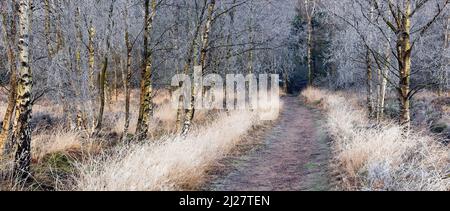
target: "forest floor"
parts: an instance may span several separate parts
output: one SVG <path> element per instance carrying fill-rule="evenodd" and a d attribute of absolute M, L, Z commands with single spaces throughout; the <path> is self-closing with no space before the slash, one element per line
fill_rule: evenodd
<path fill-rule="evenodd" d="M 289 96 L 283 98 L 284 109 L 281 112 L 279 120 L 270 127 L 249 136 L 255 139 L 259 139 L 256 147 L 244 153 L 229 157 L 220 162 L 222 165 L 219 170 L 211 172 L 211 181 L 202 188 L 206 190 L 223 191 L 316 191 L 329 190 L 330 186 L 328 174 L 329 148 L 329 140 L 321 125 L 323 125 L 323 121 L 319 111 L 306 106 L 298 97 Z"/>

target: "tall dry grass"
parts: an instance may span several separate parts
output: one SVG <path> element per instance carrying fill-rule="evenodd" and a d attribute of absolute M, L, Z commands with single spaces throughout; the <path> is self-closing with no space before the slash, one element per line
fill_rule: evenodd
<path fill-rule="evenodd" d="M 32 148 L 33 165 L 40 170 L 39 178 L 34 178 L 36 184 L 54 185 L 56 189 L 64 190 L 68 189 L 87 190 L 170 190 L 191 189 L 196 187 L 202 182 L 209 167 L 232 150 L 239 141 L 241 137 L 256 125 L 261 123 L 259 117 L 262 111 L 238 111 L 227 114 L 216 111 L 211 116 L 207 110 L 200 110 L 196 113 L 194 130 L 188 137 L 184 138 L 172 134 L 176 117 L 176 111 L 171 104 L 169 91 L 160 91 L 154 98 L 155 108 L 149 133 L 150 138 L 156 140 L 145 143 L 133 143 L 129 145 L 111 143 L 123 132 L 125 103 L 123 94 L 106 106 L 104 121 L 104 136 L 90 140 L 83 132 L 75 132 L 65 128 L 61 125 L 53 125 L 47 130 L 36 129 L 33 133 Z M 54 178 L 67 177 L 66 169 L 61 169 L 64 174 L 60 176 L 57 171 L 53 176 L 53 170 L 40 168 L 50 168 L 47 159 L 59 154 L 77 157 L 68 163 L 76 185 L 72 186 L 72 178 L 68 184 L 63 184 L 64 181 L 50 181 Z M 56 118 L 63 116 L 61 106 L 53 105 L 45 100 L 34 106 L 34 111 Z M 131 110 L 130 132 L 134 133 L 138 110 L 138 94 L 133 90 L 131 100 Z M 2 161 L 0 167 L 0 174 L 11 172 L 10 168 Z M 7 187 L 8 190 L 25 190 L 29 187 Z M 264 107 L 268 107 L 269 102 L 263 102 Z M 65 168 L 66 162 L 60 167 Z M 6 189 L 0 184 L 0 189 Z M 161 139 L 161 133 L 165 135 Z M 3 104 L 0 104 L 2 111 Z"/>
<path fill-rule="evenodd" d="M 81 133 L 73 131 L 56 130 L 50 132 L 40 133 L 33 136 L 32 149 L 32 158 L 38 162 L 46 156 L 51 154 L 70 151 L 78 152 L 82 152 L 84 147 L 86 147 L 82 140 Z"/>
<path fill-rule="evenodd" d="M 114 153 L 108 154 L 79 165 L 79 175 L 76 179 L 76 190 L 104 191 L 123 190 L 145 190 L 179 190 L 194 189 L 204 181 L 208 169 L 216 162 L 228 154 L 237 144 L 246 133 L 256 125 L 260 124 L 259 117 L 259 111 L 250 111 L 246 110 L 220 114 L 216 120 L 202 128 L 198 128 L 185 138 L 178 136 L 170 136 L 154 142 L 138 144 L 133 144 L 116 148 Z"/>
<path fill-rule="evenodd" d="M 310 101 L 320 99 L 324 102 L 326 114 L 328 131 L 333 140 L 333 166 L 340 176 L 340 189 L 349 190 L 385 190 L 408 191 L 413 190 L 430 191 L 443 191 L 450 190 L 449 167 L 449 148 L 441 144 L 435 137 L 418 132 L 412 132 L 406 139 L 402 134 L 402 128 L 396 124 L 391 122 L 384 123 L 379 126 L 373 126 L 361 108 L 355 106 L 353 102 L 358 101 L 340 93 L 332 93 L 318 89 L 310 88 L 301 94 Z"/>
<path fill-rule="evenodd" d="M 172 133 L 176 128 L 175 126 L 177 111 L 173 106 L 171 100 L 171 94 L 168 90 L 162 89 L 156 91 L 156 93 L 152 100 L 154 104 L 152 117 L 150 121 L 148 136 L 151 137 L 159 137 L 162 135 L 167 135 Z M 105 112 L 105 129 L 117 134 L 122 134 L 124 130 L 125 120 L 125 97 L 123 93 L 120 93 L 117 101 L 115 99 L 107 108 L 107 112 Z M 130 118 L 129 133 L 133 133 L 136 131 L 136 127 L 139 110 L 139 91 L 134 89 L 131 93 L 130 110 Z M 207 112 L 203 110 L 196 111 L 195 122 L 202 122 L 206 121 Z"/>

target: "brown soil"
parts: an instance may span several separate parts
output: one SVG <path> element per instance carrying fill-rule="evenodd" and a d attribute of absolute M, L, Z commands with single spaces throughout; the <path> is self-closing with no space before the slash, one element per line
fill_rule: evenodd
<path fill-rule="evenodd" d="M 243 155 L 231 157 L 221 162 L 223 165 L 220 171 L 216 172 L 213 180 L 207 185 L 207 190 L 228 191 L 295 191 L 308 190 L 312 191 L 329 190 L 328 174 L 327 169 L 329 148 L 328 145 L 328 140 L 320 127 L 322 123 L 318 112 L 305 106 L 298 97 L 284 97 L 284 108 L 277 123 L 271 128 L 267 129 L 263 132 L 256 132 L 260 143 L 258 147 L 253 145 L 254 149 L 248 151 Z"/>

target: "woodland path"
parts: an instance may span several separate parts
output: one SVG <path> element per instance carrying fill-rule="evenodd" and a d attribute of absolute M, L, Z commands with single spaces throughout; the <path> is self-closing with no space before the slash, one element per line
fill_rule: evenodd
<path fill-rule="evenodd" d="M 327 137 L 321 128 L 323 124 L 319 112 L 304 105 L 302 101 L 297 97 L 288 96 L 283 98 L 283 109 L 277 122 L 261 136 L 261 144 L 255 149 L 240 156 L 234 157 L 221 168 L 229 168 L 224 175 L 218 176 L 208 185 L 208 190 L 227 191 L 320 191 L 329 189 L 328 174 L 327 170 L 329 149 Z"/>

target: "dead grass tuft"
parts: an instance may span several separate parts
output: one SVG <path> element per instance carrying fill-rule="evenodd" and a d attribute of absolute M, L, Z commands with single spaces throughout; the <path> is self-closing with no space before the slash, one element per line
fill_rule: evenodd
<path fill-rule="evenodd" d="M 32 152 L 33 160 L 39 161 L 47 155 L 52 154 L 69 151 L 81 152 L 83 145 L 81 135 L 79 132 L 69 131 L 59 131 L 55 132 L 43 133 L 33 136 L 32 148 Z"/>

